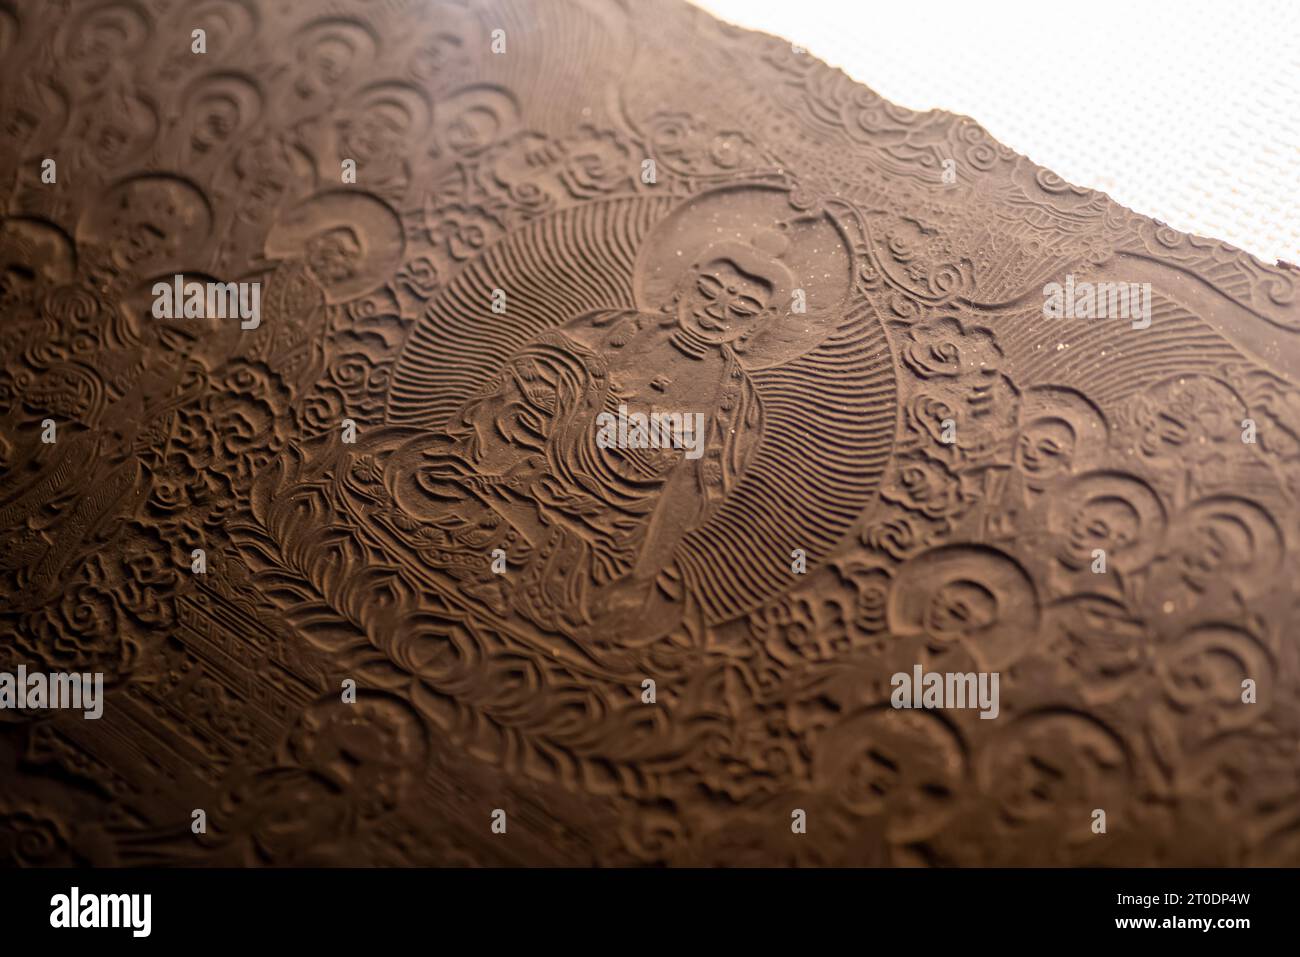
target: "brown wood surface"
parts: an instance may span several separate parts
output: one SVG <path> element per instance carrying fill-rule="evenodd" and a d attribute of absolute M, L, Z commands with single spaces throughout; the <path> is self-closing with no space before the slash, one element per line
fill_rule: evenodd
<path fill-rule="evenodd" d="M 1300 273 L 1143 218 L 1008 151 L 968 118 L 900 109 L 782 40 L 729 27 L 676 0 L 0 2 L 0 671 L 103 673 L 104 711 L 0 709 L 0 858 L 11 864 L 863 865 L 1132 864 L 1300 864 L 1300 508 Z M 620 407 L 701 415 L 702 454 L 599 446 L 596 420 Z M 895 709 L 890 678 L 922 671 L 1000 676 L 997 718 L 967 708 Z M 156 318 L 157 282 L 259 283 L 259 318 Z M 1068 282 L 1148 287 L 1150 319 L 1045 317 L 1045 287 Z"/>

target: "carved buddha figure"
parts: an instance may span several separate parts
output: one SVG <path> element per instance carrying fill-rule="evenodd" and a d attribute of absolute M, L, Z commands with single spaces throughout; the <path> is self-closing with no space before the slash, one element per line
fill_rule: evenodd
<path fill-rule="evenodd" d="M 449 423 L 443 436 L 404 449 L 394 492 L 398 503 L 416 518 L 445 524 L 447 510 L 456 513 L 462 532 L 491 525 L 493 514 L 518 531 L 529 546 L 509 558 L 523 567 L 512 595 L 515 610 L 542 626 L 579 634 L 592 629 L 616 638 L 623 624 L 672 604 L 672 551 L 683 534 L 699 525 L 737 480 L 757 439 L 758 397 L 740 361 L 746 344 L 789 298 L 795 282 L 777 255 L 781 238 L 772 233 L 757 244 L 729 241 L 709 245 L 684 273 L 662 312 L 608 311 L 585 315 L 528 343 Z M 631 412 L 703 412 L 705 420 L 704 456 L 689 460 L 681 448 L 600 448 L 596 416 L 624 405 Z M 468 556 L 456 554 L 449 534 L 442 566 L 461 565 Z M 487 562 L 472 537 L 464 541 L 488 576 Z"/>
<path fill-rule="evenodd" d="M 782 188 L 744 184 L 720 189 L 668 209 L 660 199 L 618 199 L 566 209 L 486 250 L 452 280 L 413 329 L 393 374 L 387 422 L 426 429 L 383 458 L 382 477 L 392 509 L 381 533 L 455 603 L 486 604 L 546 635 L 547 646 L 603 654 L 653 642 L 673 632 L 693 641 L 789 585 L 788 563 L 773 560 L 800 546 L 815 558 L 844 533 L 875 487 L 879 472 L 852 465 L 840 449 L 885 448 L 893 414 L 881 415 L 893 384 L 875 369 L 884 332 L 863 312 L 845 312 L 854 280 L 853 257 L 840 224 L 825 209 L 796 206 Z M 619 415 L 673 416 L 704 426 L 687 448 L 611 442 L 602 423 Z M 474 306 L 484 288 L 512 289 L 508 319 L 488 319 Z M 828 400 L 809 411 L 790 399 L 810 379 Z M 508 552 L 508 575 L 494 575 L 488 539 Z M 808 489 L 803 503 L 786 494 L 793 487 Z"/>

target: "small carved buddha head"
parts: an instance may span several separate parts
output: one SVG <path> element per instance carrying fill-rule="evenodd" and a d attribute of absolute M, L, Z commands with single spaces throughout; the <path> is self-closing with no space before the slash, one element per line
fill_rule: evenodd
<path fill-rule="evenodd" d="M 779 305 L 789 299 L 795 284 L 791 272 L 779 259 L 777 250 L 739 242 L 729 241 L 706 246 L 698 260 L 686 274 L 674 294 L 674 310 L 679 326 L 712 344 L 739 344 L 759 331 L 765 320 L 774 315 Z"/>

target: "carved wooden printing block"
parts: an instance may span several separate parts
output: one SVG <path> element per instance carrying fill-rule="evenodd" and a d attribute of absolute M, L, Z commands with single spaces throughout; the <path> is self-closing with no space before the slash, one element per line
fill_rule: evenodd
<path fill-rule="evenodd" d="M 968 118 L 900 109 L 782 40 L 731 28 L 680 2 L 120 3 L 1 5 L 0 444 L 0 672 L 0 849 L 22 864 L 1296 864 L 1300 665 L 1295 632 L 1300 470 L 1300 273 L 1143 218 L 1008 151 Z"/>

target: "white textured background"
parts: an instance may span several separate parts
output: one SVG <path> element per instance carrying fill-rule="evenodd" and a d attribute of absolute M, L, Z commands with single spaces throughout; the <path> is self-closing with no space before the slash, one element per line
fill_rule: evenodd
<path fill-rule="evenodd" d="M 1078 185 L 1099 189 L 1124 205 L 1187 232 L 1224 239 L 1270 262 L 1280 258 L 1300 264 L 1300 0 L 1098 0 L 1084 4 L 935 0 L 693 0 L 720 19 L 787 38 L 893 101 L 916 111 L 937 108 L 971 116 L 999 140 Z"/>

